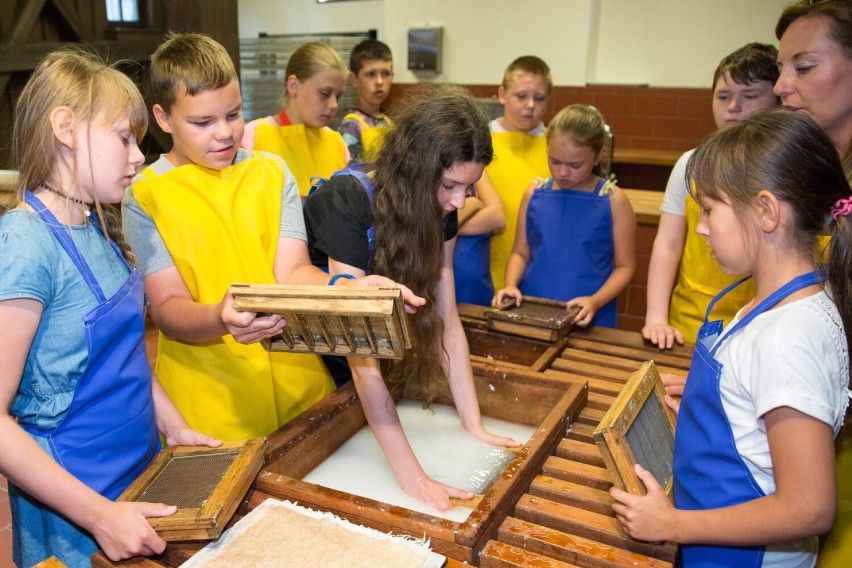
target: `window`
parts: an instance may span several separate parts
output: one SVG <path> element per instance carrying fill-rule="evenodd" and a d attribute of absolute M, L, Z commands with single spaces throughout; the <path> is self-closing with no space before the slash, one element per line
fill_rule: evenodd
<path fill-rule="evenodd" d="M 140 23 L 138 0 L 106 0 L 107 20 L 111 23 L 132 23 L 136 24 Z"/>

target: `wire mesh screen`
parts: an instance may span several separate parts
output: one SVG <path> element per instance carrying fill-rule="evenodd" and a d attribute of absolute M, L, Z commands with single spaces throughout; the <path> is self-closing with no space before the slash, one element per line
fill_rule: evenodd
<path fill-rule="evenodd" d="M 243 99 L 244 114 L 247 120 L 258 118 L 278 113 L 284 85 L 286 65 L 294 51 L 303 44 L 310 41 L 322 41 L 334 48 L 348 64 L 350 53 L 353 47 L 363 40 L 376 37 L 376 29 L 367 31 L 331 34 L 300 34 L 262 35 L 256 38 L 240 38 L 240 49 L 241 86 Z M 329 126 L 335 130 L 345 113 L 354 107 L 356 100 L 355 90 L 348 84 L 340 101 L 340 110 Z"/>
<path fill-rule="evenodd" d="M 238 451 L 209 454 L 203 454 L 180 457 L 172 457 L 163 469 L 135 501 L 142 502 L 164 503 L 176 506 L 180 509 L 202 507 L 235 459 Z"/>

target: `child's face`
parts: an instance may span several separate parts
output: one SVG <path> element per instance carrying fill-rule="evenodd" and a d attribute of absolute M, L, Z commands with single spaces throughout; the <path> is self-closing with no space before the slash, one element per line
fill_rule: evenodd
<path fill-rule="evenodd" d="M 344 74 L 335 68 L 319 72 L 302 82 L 294 76 L 288 77 L 288 95 L 286 110 L 288 117 L 293 124 L 304 124 L 309 127 L 320 128 L 327 126 L 334 117 L 338 109 L 339 100 L 344 90 Z"/>
<path fill-rule="evenodd" d="M 601 157 L 591 147 L 575 145 L 567 136 L 554 135 L 548 146 L 548 154 L 549 166 L 555 189 L 578 189 L 592 191 L 597 181 L 597 177 L 592 172 Z"/>
<path fill-rule="evenodd" d="M 443 170 L 441 182 L 437 190 L 437 197 L 445 217 L 453 211 L 464 207 L 467 189 L 479 180 L 482 175 L 484 168 L 484 164 L 474 161 L 456 162 L 449 168 Z"/>
<path fill-rule="evenodd" d="M 76 155 L 77 165 L 77 181 L 84 194 L 85 200 L 96 199 L 103 203 L 116 203 L 120 202 L 138 169 L 144 162 L 144 157 L 137 144 L 135 136 L 130 127 L 130 116 L 129 111 L 113 123 L 106 123 L 96 116 L 94 120 L 81 122 L 75 132 L 78 151 Z"/>
<path fill-rule="evenodd" d="M 695 231 L 700 235 L 705 238 L 711 250 L 711 257 L 717 261 L 723 273 L 731 275 L 745 274 L 750 273 L 752 268 L 748 252 L 749 248 L 749 243 L 741 221 L 736 215 L 733 208 L 729 202 L 714 200 L 702 195 L 700 190 L 696 198 L 702 211 Z"/>
<path fill-rule="evenodd" d="M 517 71 L 507 89 L 501 85 L 498 90 L 498 99 L 504 106 L 504 116 L 501 124 L 507 131 L 526 132 L 533 129 L 541 122 L 545 112 L 549 98 L 547 87 L 547 81 L 544 76 L 523 71 Z"/>
<path fill-rule="evenodd" d="M 154 105 L 154 115 L 161 128 L 172 135 L 173 147 L 167 157 L 176 166 L 194 164 L 219 171 L 232 164 L 244 133 L 244 122 L 240 89 L 236 80 L 231 83 L 218 89 L 203 91 L 193 96 L 187 94 L 183 88 L 168 114 L 158 105 Z"/>
<path fill-rule="evenodd" d="M 365 62 L 357 74 L 352 73 L 351 78 L 352 84 L 356 90 L 359 102 L 377 108 L 383 103 L 389 94 L 393 79 L 393 66 L 392 61 L 376 59 Z"/>
<path fill-rule="evenodd" d="M 714 118 L 717 128 L 742 121 L 756 111 L 767 108 L 777 106 L 777 99 L 772 90 L 774 85 L 768 81 L 756 81 L 745 84 L 737 83 L 727 72 L 718 79 L 714 87 L 712 107 Z"/>
<path fill-rule="evenodd" d="M 830 26 L 828 17 L 815 17 L 796 20 L 787 29 L 781 39 L 779 53 L 780 76 L 775 86 L 775 92 L 779 96 L 784 107 L 807 115 L 816 121 L 836 143 L 847 144 L 852 128 L 852 62 L 841 46 L 830 37 Z"/>

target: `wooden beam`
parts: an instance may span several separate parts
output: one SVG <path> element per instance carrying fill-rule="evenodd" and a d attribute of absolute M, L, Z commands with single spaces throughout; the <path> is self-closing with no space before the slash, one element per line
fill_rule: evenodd
<path fill-rule="evenodd" d="M 16 3 L 16 10 L 12 17 L 12 22 L 11 29 L 7 31 L 2 43 L 8 45 L 26 40 L 34 24 L 43 10 L 46 0 L 29 0 Z"/>
<path fill-rule="evenodd" d="M 67 24 L 72 30 L 78 39 L 85 41 L 90 41 L 94 39 L 91 22 L 80 18 L 77 9 L 76 2 L 72 3 L 67 0 L 52 0 L 54 5 L 62 16 Z"/>
<path fill-rule="evenodd" d="M 43 42 L 0 46 L 0 74 L 31 71 L 45 55 L 56 49 L 68 45 L 67 42 L 52 42 Z M 141 62 L 150 61 L 150 57 L 162 40 L 161 34 L 150 38 L 121 40 L 102 40 L 86 42 L 79 44 L 84 47 L 91 47 L 111 61 L 122 60 L 126 59 Z"/>

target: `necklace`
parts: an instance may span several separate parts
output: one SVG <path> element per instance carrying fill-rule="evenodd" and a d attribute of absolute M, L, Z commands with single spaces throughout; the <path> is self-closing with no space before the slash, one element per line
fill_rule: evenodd
<path fill-rule="evenodd" d="M 82 206 L 84 209 L 84 215 L 89 218 L 91 215 L 90 206 L 94 203 L 90 202 L 87 202 L 83 200 L 67 194 L 63 192 L 52 187 L 45 182 L 41 182 L 39 186 L 44 188 L 48 190 L 48 191 Z"/>

